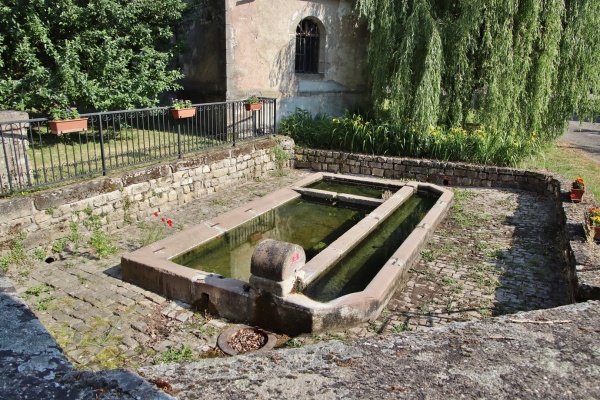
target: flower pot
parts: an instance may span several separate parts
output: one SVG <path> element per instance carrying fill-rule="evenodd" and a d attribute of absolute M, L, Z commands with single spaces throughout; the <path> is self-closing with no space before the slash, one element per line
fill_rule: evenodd
<path fill-rule="evenodd" d="M 251 103 L 253 104 L 247 103 L 245 105 L 245 109 L 248 111 L 253 111 L 260 110 L 262 107 L 262 102 L 258 102 L 260 103 Z"/>
<path fill-rule="evenodd" d="M 600 226 L 592 226 L 589 224 L 587 224 L 586 227 L 586 233 L 591 236 L 592 236 L 594 240 L 600 240 Z"/>
<path fill-rule="evenodd" d="M 585 190 L 586 189 L 577 189 L 573 187 L 571 189 L 571 195 L 570 195 L 572 203 L 577 203 L 581 202 L 583 194 L 584 194 Z"/>
<path fill-rule="evenodd" d="M 176 109 L 171 109 L 171 113 L 174 119 L 188 118 L 191 117 L 195 116 L 196 112 L 196 108 L 194 107 L 190 107 L 192 108 Z"/>
<path fill-rule="evenodd" d="M 77 118 L 79 119 L 64 120 L 48 121 L 50 128 L 51 132 L 58 135 L 65 133 L 84 131 L 87 130 L 87 122 L 88 118 Z"/>

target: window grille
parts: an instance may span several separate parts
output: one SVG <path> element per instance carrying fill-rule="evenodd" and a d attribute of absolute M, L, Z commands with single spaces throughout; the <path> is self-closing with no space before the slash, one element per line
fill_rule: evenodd
<path fill-rule="evenodd" d="M 317 23 L 308 19 L 305 19 L 300 22 L 296 30 L 296 47 L 295 70 L 296 73 L 318 73 L 319 61 L 319 31 Z"/>

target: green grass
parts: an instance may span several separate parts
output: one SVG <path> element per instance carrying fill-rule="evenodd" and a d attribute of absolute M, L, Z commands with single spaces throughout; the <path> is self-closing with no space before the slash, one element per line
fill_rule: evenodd
<path fill-rule="evenodd" d="M 557 145 L 546 147 L 538 154 L 523 161 L 519 166 L 523 169 L 557 173 L 573 181 L 574 179 L 581 176 L 586 184 L 586 190 L 592 193 L 595 199 L 600 199 L 600 165 L 594 160 L 581 151 Z"/>
<path fill-rule="evenodd" d="M 89 131 L 71 133 L 58 136 L 49 132 L 43 127 L 34 130 L 32 143 L 27 150 L 29 163 L 33 171 L 33 177 L 42 183 L 46 180 L 51 181 L 101 172 L 102 168 L 101 158 L 102 150 L 99 133 L 96 126 L 92 131 L 91 125 Z M 128 165 L 149 162 L 153 160 L 177 155 L 179 147 L 178 135 L 176 126 L 172 126 L 170 130 L 165 130 L 163 125 L 152 129 L 131 127 L 124 124 L 122 126 L 104 128 L 103 133 L 104 145 L 103 147 L 107 168 L 112 169 Z M 224 145 L 225 141 L 210 137 L 203 132 L 195 132 L 195 125 L 182 125 L 181 138 L 181 152 L 186 152 Z"/>

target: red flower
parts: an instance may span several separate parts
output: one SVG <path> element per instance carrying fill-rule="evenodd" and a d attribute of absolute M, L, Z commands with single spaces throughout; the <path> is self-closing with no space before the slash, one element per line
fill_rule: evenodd
<path fill-rule="evenodd" d="M 172 219 L 171 221 L 170 219 L 165 222 L 167 223 L 169 227 L 172 227 Z"/>
<path fill-rule="evenodd" d="M 163 216 L 161 219 L 162 222 L 166 222 L 166 220 Z"/>
<path fill-rule="evenodd" d="M 154 212 L 154 216 L 157 217 L 159 216 L 159 213 L 158 212 Z"/>

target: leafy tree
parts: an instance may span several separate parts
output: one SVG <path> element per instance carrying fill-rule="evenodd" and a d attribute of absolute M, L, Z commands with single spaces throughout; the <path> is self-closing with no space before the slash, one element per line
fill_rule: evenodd
<path fill-rule="evenodd" d="M 357 6 L 361 14 L 366 17 L 371 35 L 369 62 L 373 84 L 372 93 L 376 112 L 383 117 L 412 122 L 421 128 L 439 124 L 449 127 L 475 122 L 508 132 L 527 133 L 537 132 L 543 135 L 542 139 L 551 139 L 561 134 L 566 120 L 575 112 L 582 114 L 598 111 L 596 95 L 600 94 L 600 0 L 358 0 Z"/>
<path fill-rule="evenodd" d="M 180 0 L 4 0 L 0 6 L 0 107 L 12 109 L 35 109 L 44 111 L 54 103 L 107 110 L 156 105 L 159 93 L 178 88 L 176 81 L 182 74 L 172 69 L 174 34 L 187 4 Z"/>

